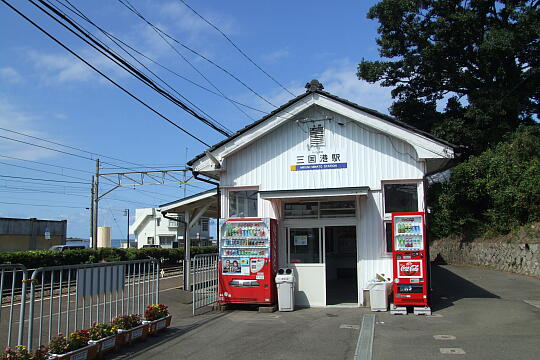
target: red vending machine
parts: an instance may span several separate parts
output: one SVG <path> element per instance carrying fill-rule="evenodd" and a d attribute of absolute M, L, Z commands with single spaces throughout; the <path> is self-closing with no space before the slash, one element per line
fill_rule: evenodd
<path fill-rule="evenodd" d="M 428 310 L 428 269 L 427 248 L 425 231 L 424 212 L 410 212 L 408 213 L 392 213 L 393 262 L 394 282 L 393 286 L 394 300 L 394 307 L 410 305 L 417 306 L 421 306 Z"/>
<path fill-rule="evenodd" d="M 276 300 L 276 292 L 275 277 L 277 270 L 277 223 L 275 219 L 264 218 L 220 219 L 219 273 L 219 286 L 218 295 L 221 303 L 270 304 L 274 304 Z"/>

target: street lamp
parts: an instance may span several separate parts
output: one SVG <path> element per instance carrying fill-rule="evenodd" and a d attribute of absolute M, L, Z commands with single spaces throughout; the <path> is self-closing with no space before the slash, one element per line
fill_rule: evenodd
<path fill-rule="evenodd" d="M 124 216 L 127 216 L 127 240 L 127 245 L 126 243 L 127 248 L 130 248 L 129 231 L 129 223 L 130 211 L 129 209 L 125 209 L 124 212 Z"/>

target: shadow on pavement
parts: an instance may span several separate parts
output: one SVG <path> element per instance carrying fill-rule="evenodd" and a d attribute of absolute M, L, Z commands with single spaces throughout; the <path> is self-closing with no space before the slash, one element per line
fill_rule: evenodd
<path fill-rule="evenodd" d="M 440 266 L 432 264 L 431 269 L 432 288 L 431 299 L 431 306 L 434 311 L 443 309 L 452 306 L 455 301 L 466 298 L 500 298 L 500 297 L 478 286 L 471 282 Z"/>
<path fill-rule="evenodd" d="M 226 315 L 228 313 L 222 313 L 199 322 L 181 327 L 171 327 L 163 331 L 156 335 L 146 337 L 146 339 L 142 341 L 132 343 L 130 346 L 124 347 L 119 351 L 107 357 L 113 360 L 130 359 L 136 356 L 140 356 L 161 346 L 166 346 L 166 343 L 170 341 L 178 338 L 202 326 Z M 181 356 L 179 353 L 179 359 Z"/>

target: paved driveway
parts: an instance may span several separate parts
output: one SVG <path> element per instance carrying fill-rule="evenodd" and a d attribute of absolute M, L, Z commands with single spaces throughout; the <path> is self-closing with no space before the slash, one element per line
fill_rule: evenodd
<path fill-rule="evenodd" d="M 373 358 L 378 360 L 389 359 L 537 359 L 540 352 L 540 309 L 532 305 L 540 299 L 540 280 L 519 276 L 467 267 L 443 266 L 433 268 L 434 292 L 434 316 L 394 316 L 387 313 L 376 313 L 376 319 L 373 346 Z M 250 359 L 353 359 L 363 316 L 372 313 L 366 309 L 350 308 L 320 308 L 302 309 L 289 313 L 262 314 L 252 310 L 236 310 L 228 312 L 211 312 L 191 318 L 191 307 L 178 302 L 178 290 L 172 289 L 162 293 L 162 302 L 170 304 L 174 315 L 172 328 L 160 336 L 135 345 L 116 356 L 115 359 Z M 447 335 L 445 340 L 436 340 L 433 335 Z M 451 354 L 442 354 L 440 349 L 450 349 Z"/>

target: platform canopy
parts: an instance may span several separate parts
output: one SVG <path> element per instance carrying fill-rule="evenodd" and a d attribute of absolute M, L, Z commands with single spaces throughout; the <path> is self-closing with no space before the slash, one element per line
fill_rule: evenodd
<path fill-rule="evenodd" d="M 160 205 L 158 210 L 163 214 L 183 214 L 187 215 L 186 218 L 190 223 L 194 223 L 201 217 L 218 218 L 217 193 L 217 189 L 213 189 L 195 194 L 166 204 Z"/>

